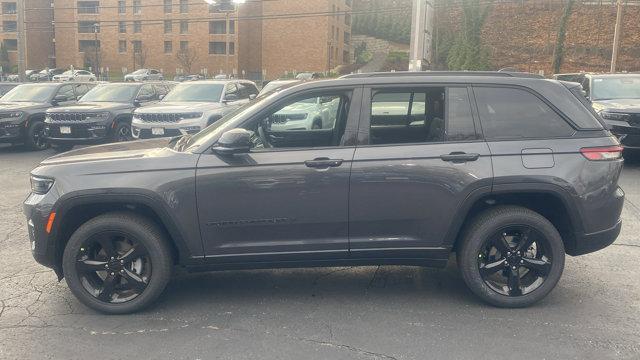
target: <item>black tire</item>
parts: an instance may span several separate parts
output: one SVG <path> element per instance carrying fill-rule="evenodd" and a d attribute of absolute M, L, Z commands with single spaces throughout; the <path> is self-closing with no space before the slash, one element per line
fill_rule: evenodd
<path fill-rule="evenodd" d="M 563 272 L 565 257 L 564 245 L 560 235 L 552 223 L 538 213 L 523 207 L 513 206 L 499 206 L 485 211 L 476 216 L 469 225 L 465 228 L 457 254 L 457 262 L 464 281 L 473 293 L 485 301 L 495 306 L 513 308 L 530 306 L 543 298 L 555 287 Z M 505 229 L 518 229 L 516 228 L 529 229 L 529 236 L 521 236 L 527 242 L 526 237 L 539 239 L 532 240 L 535 244 L 525 245 L 530 249 L 536 247 L 535 252 L 544 253 L 544 276 L 540 275 L 530 267 L 530 260 L 541 261 L 532 257 L 525 256 L 524 250 L 521 258 L 512 262 L 515 251 L 520 246 L 516 243 L 514 247 L 509 247 L 511 240 L 507 240 L 508 236 Z M 499 254 L 497 258 L 484 260 L 485 264 L 481 264 L 487 248 L 496 234 L 506 241 L 510 256 Z M 489 280 L 489 276 L 503 276 L 508 279 L 507 287 L 502 289 L 508 294 L 501 293 Z M 520 283 L 526 276 L 544 278 L 541 283 L 532 282 L 531 286 L 530 292 Z M 512 291 L 511 275 L 516 274 L 513 288 L 517 288 L 517 291 Z M 490 269 L 489 265 L 498 264 L 503 256 L 505 261 Z M 481 273 L 481 267 L 488 270 Z M 489 272 L 494 275 L 482 275 Z M 518 251 L 518 257 L 522 252 Z"/>
<path fill-rule="evenodd" d="M 133 140 L 131 129 L 131 124 L 125 121 L 119 121 L 116 126 L 113 130 L 113 134 L 112 138 L 113 142 L 124 142 Z"/>
<path fill-rule="evenodd" d="M 46 139 L 44 132 L 45 127 L 44 122 L 37 120 L 31 120 L 26 130 L 25 135 L 25 144 L 30 150 L 37 151 L 45 150 L 49 147 L 49 143 Z"/>
<path fill-rule="evenodd" d="M 124 314 L 138 311 L 148 306 L 159 297 L 170 279 L 172 268 L 172 258 L 166 237 L 156 224 L 144 217 L 130 212 L 114 212 L 98 216 L 81 225 L 71 236 L 65 248 L 63 256 L 63 272 L 70 290 L 83 304 L 98 311 L 109 314 Z M 103 239 L 105 234 L 117 232 L 119 236 L 134 239 L 144 251 L 145 261 L 149 261 L 150 274 L 142 291 L 130 300 L 122 302 L 112 302 L 114 297 L 110 296 L 110 301 L 99 300 L 99 294 L 91 294 L 86 287 L 87 282 L 77 265 L 81 262 L 79 256 L 88 251 L 88 241 L 93 238 Z M 120 276 L 113 288 L 112 292 L 116 291 L 117 287 L 128 284 L 124 276 Z M 121 254 L 124 258 L 127 254 Z M 95 272 L 93 276 L 99 276 Z M 114 269 L 113 263 L 111 269 Z"/>
<path fill-rule="evenodd" d="M 59 153 L 70 151 L 75 146 L 72 144 L 67 144 L 62 143 L 58 144 L 51 144 L 51 146 L 53 149 L 55 151 Z"/>

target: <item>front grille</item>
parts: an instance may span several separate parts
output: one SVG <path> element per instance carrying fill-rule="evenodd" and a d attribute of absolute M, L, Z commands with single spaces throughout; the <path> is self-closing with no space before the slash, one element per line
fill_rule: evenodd
<path fill-rule="evenodd" d="M 61 113 L 49 113 L 48 116 L 54 121 L 83 121 L 89 118 L 94 118 L 98 116 L 98 113 L 76 112 L 65 112 Z"/>
<path fill-rule="evenodd" d="M 182 114 L 176 113 L 140 113 L 135 116 L 145 122 L 154 123 L 175 123 L 181 121 Z"/>
<path fill-rule="evenodd" d="M 303 120 L 307 117 L 307 113 L 300 113 L 298 114 L 274 114 L 270 116 L 271 123 L 275 124 L 280 123 L 287 123 L 288 121 Z"/>

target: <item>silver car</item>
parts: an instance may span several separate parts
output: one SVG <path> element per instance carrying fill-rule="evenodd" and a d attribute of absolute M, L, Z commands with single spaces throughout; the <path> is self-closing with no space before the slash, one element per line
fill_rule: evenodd
<path fill-rule="evenodd" d="M 124 81 L 146 81 L 150 80 L 159 81 L 163 80 L 163 74 L 159 70 L 153 69 L 139 69 L 135 71 L 124 76 Z"/>
<path fill-rule="evenodd" d="M 248 102 L 258 94 L 257 86 L 252 82 L 245 80 L 205 80 L 207 81 L 187 82 L 178 85 L 157 104 L 137 109 L 134 113 L 132 124 L 132 134 L 134 138 L 143 139 L 157 137 L 175 136 L 195 133 L 218 120 L 227 113 Z"/>

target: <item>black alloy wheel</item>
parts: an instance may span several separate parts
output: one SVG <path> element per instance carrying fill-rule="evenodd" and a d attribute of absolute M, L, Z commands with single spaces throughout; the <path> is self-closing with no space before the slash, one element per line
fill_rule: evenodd
<path fill-rule="evenodd" d="M 131 127 L 130 125 L 126 123 L 120 122 L 120 124 L 119 122 L 114 130 L 114 140 L 117 142 L 123 142 L 130 141 L 133 139 L 131 131 Z"/>
<path fill-rule="evenodd" d="M 486 285 L 501 295 L 512 296 L 520 296 L 528 294 L 537 289 L 543 284 L 550 272 L 552 263 L 548 240 L 541 233 L 526 225 L 514 225 L 502 229 L 489 238 L 479 252 L 478 257 L 478 267 L 482 278 Z"/>
<path fill-rule="evenodd" d="M 48 148 L 49 144 L 46 138 L 45 130 L 45 126 L 43 122 L 39 121 L 35 121 L 28 125 L 27 133 L 27 137 L 26 141 L 29 148 L 33 150 L 44 150 Z"/>
<path fill-rule="evenodd" d="M 77 255 L 76 269 L 84 289 L 94 297 L 103 302 L 114 303 L 120 303 L 132 300 L 144 292 L 152 276 L 152 266 L 147 249 L 140 242 L 128 235 L 117 231 L 108 231 L 94 235 L 84 242 Z"/>
<path fill-rule="evenodd" d="M 564 269 L 565 252 L 563 240 L 555 226 L 546 218 L 533 210 L 518 206 L 507 205 L 492 207 L 475 216 L 465 228 L 456 251 L 458 266 L 463 279 L 472 292 L 488 303 L 501 307 L 523 307 L 531 305 L 548 295 L 558 283 Z"/>
<path fill-rule="evenodd" d="M 170 279 L 173 265 L 173 257 L 166 234 L 152 220 L 131 212 L 113 212 L 96 216 L 80 226 L 71 236 L 64 250 L 62 266 L 65 279 L 72 293 L 85 305 L 99 311 L 110 314 L 122 314 L 134 312 L 146 307 L 159 297 Z"/>

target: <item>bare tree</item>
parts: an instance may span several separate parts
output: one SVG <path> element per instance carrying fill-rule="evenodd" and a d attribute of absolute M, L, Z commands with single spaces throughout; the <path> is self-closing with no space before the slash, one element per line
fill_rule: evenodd
<path fill-rule="evenodd" d="M 148 50 L 145 46 L 141 44 L 140 47 L 139 51 L 135 52 L 135 62 L 138 66 L 140 69 L 145 67 L 146 62 L 148 54 Z"/>
<path fill-rule="evenodd" d="M 196 50 L 191 49 L 187 48 L 180 50 L 176 53 L 176 59 L 180 65 L 184 68 L 187 74 L 191 74 L 191 69 L 198 57 Z"/>

